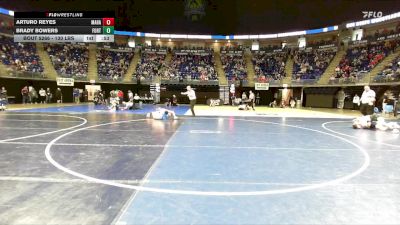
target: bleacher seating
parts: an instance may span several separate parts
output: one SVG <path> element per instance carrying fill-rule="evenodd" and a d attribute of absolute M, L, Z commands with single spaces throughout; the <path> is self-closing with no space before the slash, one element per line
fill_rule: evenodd
<path fill-rule="evenodd" d="M 8 37 L 6 36 L 0 35 L 0 48 L 1 62 L 10 68 L 14 69 L 19 72 L 39 73 L 39 74 L 43 73 L 43 66 L 38 55 L 36 51 L 36 43 L 15 43 L 12 37 Z"/>
<path fill-rule="evenodd" d="M 213 51 L 209 49 L 201 49 L 202 51 L 197 53 L 191 52 L 186 52 L 181 49 L 175 49 L 169 68 L 168 76 L 181 80 L 217 80 L 217 76 L 214 64 L 214 58 Z"/>
<path fill-rule="evenodd" d="M 221 60 L 224 71 L 226 76 L 228 80 L 246 80 L 247 78 L 247 68 L 246 63 L 244 57 L 244 51 L 243 49 L 239 47 L 240 48 L 229 47 L 231 48 L 221 48 Z"/>
<path fill-rule="evenodd" d="M 266 52 L 259 50 L 261 51 L 253 52 L 253 56 L 252 61 L 254 66 L 255 74 L 256 75 L 255 79 L 259 81 L 267 82 L 271 80 L 281 80 L 285 75 L 285 64 L 288 55 L 286 51 L 280 52 Z"/>
<path fill-rule="evenodd" d="M 44 46 L 48 53 L 54 68 L 61 77 L 68 77 L 77 79 L 86 78 L 88 71 L 89 51 L 86 45 L 59 44 L 48 44 Z"/>
<path fill-rule="evenodd" d="M 134 55 L 134 52 L 116 51 L 101 49 L 97 50 L 97 63 L 98 73 L 99 79 L 104 80 L 112 80 L 116 81 L 121 79 L 125 74 L 128 69 Z"/>
<path fill-rule="evenodd" d="M 166 57 L 166 53 L 156 52 L 142 52 L 140 61 L 136 68 L 135 76 L 140 79 L 152 79 L 155 77 L 160 75 L 162 67 L 163 67 Z"/>
<path fill-rule="evenodd" d="M 295 51 L 294 56 L 293 79 L 298 81 L 303 80 L 317 80 L 323 73 L 336 54 L 336 49 L 326 49 L 324 50 L 309 50 L 311 51 L 303 50 L 299 50 Z"/>
<path fill-rule="evenodd" d="M 385 66 L 385 69 L 377 75 L 374 79 L 375 82 L 396 82 L 400 81 L 400 57 L 396 57 L 392 62 Z"/>
<path fill-rule="evenodd" d="M 389 42 L 385 44 L 385 42 L 379 42 L 360 46 L 350 47 L 347 51 L 345 57 L 341 60 L 339 65 L 336 69 L 336 78 L 347 78 L 351 77 L 355 78 L 360 77 L 362 73 L 366 73 L 370 71 L 389 54 L 392 49 L 392 47 Z"/>

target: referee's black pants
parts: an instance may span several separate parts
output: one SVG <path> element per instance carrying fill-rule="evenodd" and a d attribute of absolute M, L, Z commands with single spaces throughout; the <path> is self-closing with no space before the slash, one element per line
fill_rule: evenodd
<path fill-rule="evenodd" d="M 192 100 L 190 100 L 190 108 L 193 116 L 195 116 L 194 107 L 196 103 L 196 99 Z"/>
<path fill-rule="evenodd" d="M 360 110 L 362 114 L 362 115 L 366 116 L 364 115 L 372 115 L 374 112 L 374 107 L 373 105 L 365 104 L 361 104 L 360 106 Z"/>

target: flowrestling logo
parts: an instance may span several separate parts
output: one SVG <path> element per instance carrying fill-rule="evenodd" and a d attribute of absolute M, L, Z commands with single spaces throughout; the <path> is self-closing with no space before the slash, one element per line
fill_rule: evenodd
<path fill-rule="evenodd" d="M 364 20 L 365 19 L 370 18 L 379 18 L 383 16 L 383 15 L 382 11 L 362 11 L 363 15 Z"/>

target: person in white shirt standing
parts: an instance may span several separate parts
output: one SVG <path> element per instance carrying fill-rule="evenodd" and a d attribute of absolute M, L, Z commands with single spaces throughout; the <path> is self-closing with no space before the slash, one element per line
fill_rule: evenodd
<path fill-rule="evenodd" d="M 254 94 L 250 89 L 249 94 L 250 105 L 252 108 L 254 112 L 255 110 L 254 106 L 255 104 L 255 95 Z"/>
<path fill-rule="evenodd" d="M 363 92 L 360 100 L 361 104 L 360 109 L 361 113 L 365 116 L 366 115 L 372 115 L 374 111 L 374 106 L 376 94 L 369 86 L 364 86 L 364 92 Z"/>
<path fill-rule="evenodd" d="M 355 96 L 353 98 L 353 110 L 355 110 L 359 107 L 360 103 L 360 98 L 356 93 Z"/>
<path fill-rule="evenodd" d="M 46 103 L 46 92 L 42 87 L 39 91 L 39 100 L 41 104 L 42 104 Z"/>
<path fill-rule="evenodd" d="M 186 87 L 187 91 L 185 92 L 181 92 L 182 95 L 187 95 L 190 101 L 190 108 L 193 116 L 195 116 L 194 107 L 196 103 L 196 96 L 195 91 L 190 87 L 192 86 L 188 86 Z"/>

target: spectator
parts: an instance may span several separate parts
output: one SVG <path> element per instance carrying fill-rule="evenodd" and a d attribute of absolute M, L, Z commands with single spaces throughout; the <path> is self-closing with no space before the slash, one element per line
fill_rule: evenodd
<path fill-rule="evenodd" d="M 345 95 L 345 93 L 343 89 L 340 89 L 337 94 L 337 101 L 338 99 L 337 108 L 339 109 L 343 109 L 344 105 Z"/>
<path fill-rule="evenodd" d="M 50 90 L 50 88 L 47 88 L 46 93 L 46 103 L 51 103 L 52 101 L 53 96 Z"/>
<path fill-rule="evenodd" d="M 121 79 L 124 76 L 128 69 L 134 55 L 134 53 L 132 52 L 113 51 L 109 50 L 102 49 L 97 52 L 97 64 L 99 77 L 102 79 L 112 80 L 116 81 Z"/>
<path fill-rule="evenodd" d="M 180 49 L 175 51 L 170 65 L 167 70 L 163 74 L 163 78 L 169 79 L 188 80 L 217 80 L 217 76 L 216 71 L 214 65 L 214 58 L 213 51 L 209 49 L 200 48 L 190 53 L 190 49 L 184 48 L 186 49 Z"/>
<path fill-rule="evenodd" d="M 225 54 L 221 54 L 221 60 L 226 77 L 227 76 L 228 80 L 246 80 L 247 78 L 247 73 L 246 62 L 245 64 L 243 53 L 230 54 L 224 53 Z"/>
<path fill-rule="evenodd" d="M 294 98 L 291 98 L 289 102 L 291 108 L 294 108 L 296 104 L 296 102 Z"/>
<path fill-rule="evenodd" d="M 257 92 L 256 99 L 256 105 L 260 105 L 260 96 L 259 92 Z"/>
<path fill-rule="evenodd" d="M 22 43 L 14 42 L 13 38 L 8 37 L 0 35 L 0 50 L 1 60 L 4 65 L 8 66 L 12 69 L 14 69 L 19 72 L 28 72 L 30 73 L 29 77 L 33 75 L 31 73 L 43 74 L 43 66 L 41 62 L 39 57 L 36 52 L 36 43 Z"/>
<path fill-rule="evenodd" d="M 340 70 L 336 74 L 336 78 L 343 80 L 355 80 L 359 78 L 363 74 L 369 72 L 390 53 L 392 44 L 385 44 L 385 42 L 378 42 L 365 45 L 355 46 L 349 48 L 344 58 L 340 61 L 339 66 Z"/>
<path fill-rule="evenodd" d="M 30 101 L 31 105 L 33 103 L 37 104 L 38 96 L 38 94 L 35 88 L 33 87 L 32 86 L 30 92 L 29 90 Z"/>
<path fill-rule="evenodd" d="M 70 77 L 78 79 L 86 78 L 88 71 L 89 51 L 88 47 L 84 45 L 64 44 L 47 44 L 45 47 L 49 55 L 53 65 L 58 74 L 63 77 Z"/>
<path fill-rule="evenodd" d="M 87 89 L 84 89 L 83 94 L 83 102 L 88 102 L 88 96 L 89 94 Z"/>
<path fill-rule="evenodd" d="M 178 106 L 178 100 L 176 96 L 177 95 L 173 95 L 172 98 L 172 106 Z"/>
<path fill-rule="evenodd" d="M 4 86 L 1 88 L 0 95 L 0 99 L 3 99 L 4 105 L 8 104 L 8 100 L 7 91 L 5 87 Z"/>
<path fill-rule="evenodd" d="M 337 50 L 329 49 L 323 50 L 313 50 L 309 51 L 305 50 L 301 50 L 295 51 L 294 56 L 293 79 L 298 81 L 305 80 L 314 80 L 318 79 L 323 73 L 328 66 L 335 55 Z"/>
<path fill-rule="evenodd" d="M 388 94 L 389 93 L 385 92 L 382 100 L 382 113 L 386 113 L 385 110 L 388 103 L 389 97 L 388 99 Z"/>
<path fill-rule="evenodd" d="M 356 93 L 355 96 L 353 98 L 353 110 L 355 110 L 359 107 L 360 103 L 360 99 L 358 95 Z"/>
<path fill-rule="evenodd" d="M 42 104 L 46 102 L 46 92 L 42 87 L 39 91 L 39 102 Z"/>
<path fill-rule="evenodd" d="M 1 98 L 7 98 L 7 91 L 5 87 L 3 86 L 1 89 L 0 94 Z"/>
<path fill-rule="evenodd" d="M 382 72 L 378 73 L 376 77 L 374 79 L 375 82 L 393 82 L 400 81 L 400 57 L 397 57 L 393 60 L 387 65 L 385 67 Z"/>
<path fill-rule="evenodd" d="M 24 86 L 21 91 L 22 98 L 22 102 L 23 104 L 27 104 L 29 100 L 29 91 L 27 86 Z"/>
<path fill-rule="evenodd" d="M 128 97 L 129 101 L 130 101 L 134 102 L 133 101 L 134 96 L 132 91 L 130 90 L 128 90 Z"/>
<path fill-rule="evenodd" d="M 258 51 L 253 53 L 253 56 L 252 60 L 254 67 L 256 78 L 259 82 L 267 82 L 271 80 L 281 80 L 285 75 L 285 64 L 288 55 L 286 51 L 282 52 L 277 52 L 267 53 L 263 51 Z"/>
<path fill-rule="evenodd" d="M 55 95 L 56 99 L 57 104 L 58 103 L 62 103 L 62 93 L 60 88 L 57 88 Z"/>
<path fill-rule="evenodd" d="M 243 92 L 242 95 L 242 101 L 248 100 L 247 99 L 247 97 L 246 92 Z"/>
<path fill-rule="evenodd" d="M 124 94 L 122 90 L 118 90 L 117 95 L 118 99 L 119 97 L 120 104 L 121 104 L 124 98 Z"/>
<path fill-rule="evenodd" d="M 277 101 L 275 98 L 271 103 L 270 101 L 269 107 L 275 108 L 276 106 L 277 108 Z"/>
<path fill-rule="evenodd" d="M 78 88 L 74 88 L 73 91 L 74 102 L 77 104 L 81 103 L 80 102 L 80 92 Z"/>
<path fill-rule="evenodd" d="M 167 70 L 163 70 L 164 64 L 166 57 L 166 52 L 162 51 L 157 51 L 157 49 L 150 49 L 153 51 L 149 52 L 144 52 L 141 54 L 141 58 L 140 62 L 137 66 L 136 68 L 135 75 L 136 79 L 141 80 L 149 79 L 151 80 L 156 77 L 161 75 L 163 71 L 167 76 L 168 72 Z"/>
<path fill-rule="evenodd" d="M 252 91 L 251 89 L 249 92 L 249 98 L 250 102 L 249 103 L 253 110 L 254 112 L 255 108 L 254 109 L 255 102 L 255 96 L 253 92 Z"/>
<path fill-rule="evenodd" d="M 139 95 L 136 93 L 135 94 L 133 98 L 134 104 L 134 108 L 139 109 L 141 108 L 140 99 Z"/>

